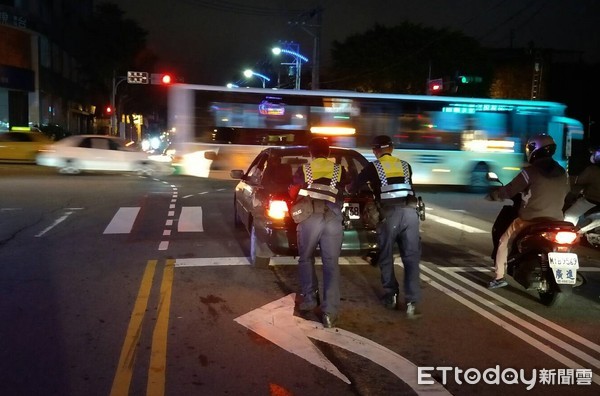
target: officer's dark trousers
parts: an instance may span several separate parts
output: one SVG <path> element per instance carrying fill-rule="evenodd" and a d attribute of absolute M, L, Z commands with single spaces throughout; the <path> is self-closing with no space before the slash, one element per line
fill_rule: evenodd
<path fill-rule="evenodd" d="M 405 207 L 396 205 L 382 208 L 384 219 L 377 225 L 378 239 L 380 250 L 378 261 L 381 272 L 381 279 L 383 288 L 386 294 L 398 293 L 399 285 L 395 276 L 393 250 L 394 244 L 398 244 L 399 249 L 404 268 L 404 296 L 406 302 L 418 302 L 421 298 L 419 281 L 420 273 L 419 264 L 421 256 L 421 242 L 419 230 L 419 220 L 418 215 L 414 207 Z"/>
<path fill-rule="evenodd" d="M 315 269 L 315 252 L 318 245 L 320 245 L 320 251 L 323 264 L 323 289 L 321 311 L 337 317 L 340 301 L 340 282 L 339 259 L 342 244 L 343 234 L 342 216 L 340 211 L 337 207 L 336 210 L 328 210 L 324 213 L 313 213 L 310 217 L 298 224 L 297 231 L 297 236 L 299 255 L 298 268 L 302 294 L 308 297 L 318 290 L 318 281 Z"/>

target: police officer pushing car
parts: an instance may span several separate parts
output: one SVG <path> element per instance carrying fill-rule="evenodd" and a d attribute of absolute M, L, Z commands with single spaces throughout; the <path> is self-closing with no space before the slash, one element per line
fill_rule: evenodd
<path fill-rule="evenodd" d="M 421 240 L 419 230 L 419 215 L 416 208 L 418 202 L 412 184 L 412 170 L 410 164 L 392 155 L 393 145 L 391 138 L 385 135 L 379 135 L 372 140 L 372 149 L 377 159 L 366 166 L 346 189 L 353 193 L 358 191 L 360 187 L 369 183 L 379 204 L 381 219 L 377 226 L 379 253 L 377 260 L 381 273 L 381 279 L 384 292 L 383 302 L 385 307 L 389 309 L 397 309 L 398 302 L 399 284 L 395 276 L 393 251 L 394 244 L 398 244 L 400 254 L 404 267 L 404 295 L 406 307 L 406 313 L 409 318 L 415 317 L 420 313 L 416 306 L 421 300 L 420 276 Z"/>
<path fill-rule="evenodd" d="M 296 203 L 292 208 L 292 215 L 297 223 L 297 238 L 299 255 L 298 268 L 302 299 L 298 309 L 302 312 L 308 312 L 317 308 L 320 304 L 318 281 L 315 269 L 315 251 L 319 245 L 323 266 L 323 302 L 321 306 L 323 326 L 327 328 L 335 327 L 340 305 L 340 282 L 339 257 L 341 252 L 343 236 L 343 218 L 342 214 L 343 194 L 347 176 L 344 168 L 328 159 L 330 151 L 328 141 L 323 138 L 313 138 L 308 145 L 312 160 L 309 164 L 305 164 L 296 171 L 290 193 L 293 197 L 297 194 Z"/>

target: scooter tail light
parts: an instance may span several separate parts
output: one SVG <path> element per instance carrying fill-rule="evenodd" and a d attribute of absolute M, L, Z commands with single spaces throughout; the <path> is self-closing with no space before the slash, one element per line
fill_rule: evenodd
<path fill-rule="evenodd" d="M 572 244 L 576 241 L 578 236 L 577 233 L 570 231 L 560 231 L 555 233 L 554 239 L 557 243 L 562 244 Z"/>
<path fill-rule="evenodd" d="M 288 206 L 286 200 L 271 200 L 268 207 L 267 211 L 267 215 L 272 219 L 284 219 L 288 214 Z"/>

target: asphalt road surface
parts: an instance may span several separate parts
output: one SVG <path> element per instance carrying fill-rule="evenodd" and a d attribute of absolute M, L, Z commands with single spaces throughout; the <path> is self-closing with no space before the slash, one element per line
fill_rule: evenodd
<path fill-rule="evenodd" d="M 508 287 L 491 292 L 484 287 L 492 275 L 490 227 L 501 204 L 484 201 L 482 196 L 434 188 L 420 189 L 428 207 L 427 220 L 422 223 L 422 317 L 409 321 L 401 311 L 387 311 L 380 303 L 379 271 L 357 256 L 342 259 L 342 309 L 337 329 L 323 329 L 316 315 L 303 317 L 293 310 L 298 284 L 294 257 L 275 257 L 265 269 L 248 265 L 248 234 L 234 227 L 232 210 L 234 181 L 173 175 L 157 178 L 109 174 L 59 175 L 48 169 L 33 166 L 0 164 L 0 395 L 383 395 L 442 394 L 465 395 L 596 395 L 600 393 L 600 253 L 584 246 L 578 249 L 580 269 L 586 280 L 562 306 L 549 308 L 540 304 L 535 296 L 512 281 Z M 397 277 L 402 280 L 402 264 L 397 259 Z"/>

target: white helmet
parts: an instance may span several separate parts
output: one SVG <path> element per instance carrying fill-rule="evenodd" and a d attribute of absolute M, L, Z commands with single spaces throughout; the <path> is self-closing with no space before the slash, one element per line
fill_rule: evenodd
<path fill-rule="evenodd" d="M 526 145 L 526 153 L 527 161 L 530 163 L 539 158 L 550 157 L 555 153 L 556 148 L 556 144 L 552 137 L 546 134 L 540 134 L 534 136 L 529 139 Z"/>

